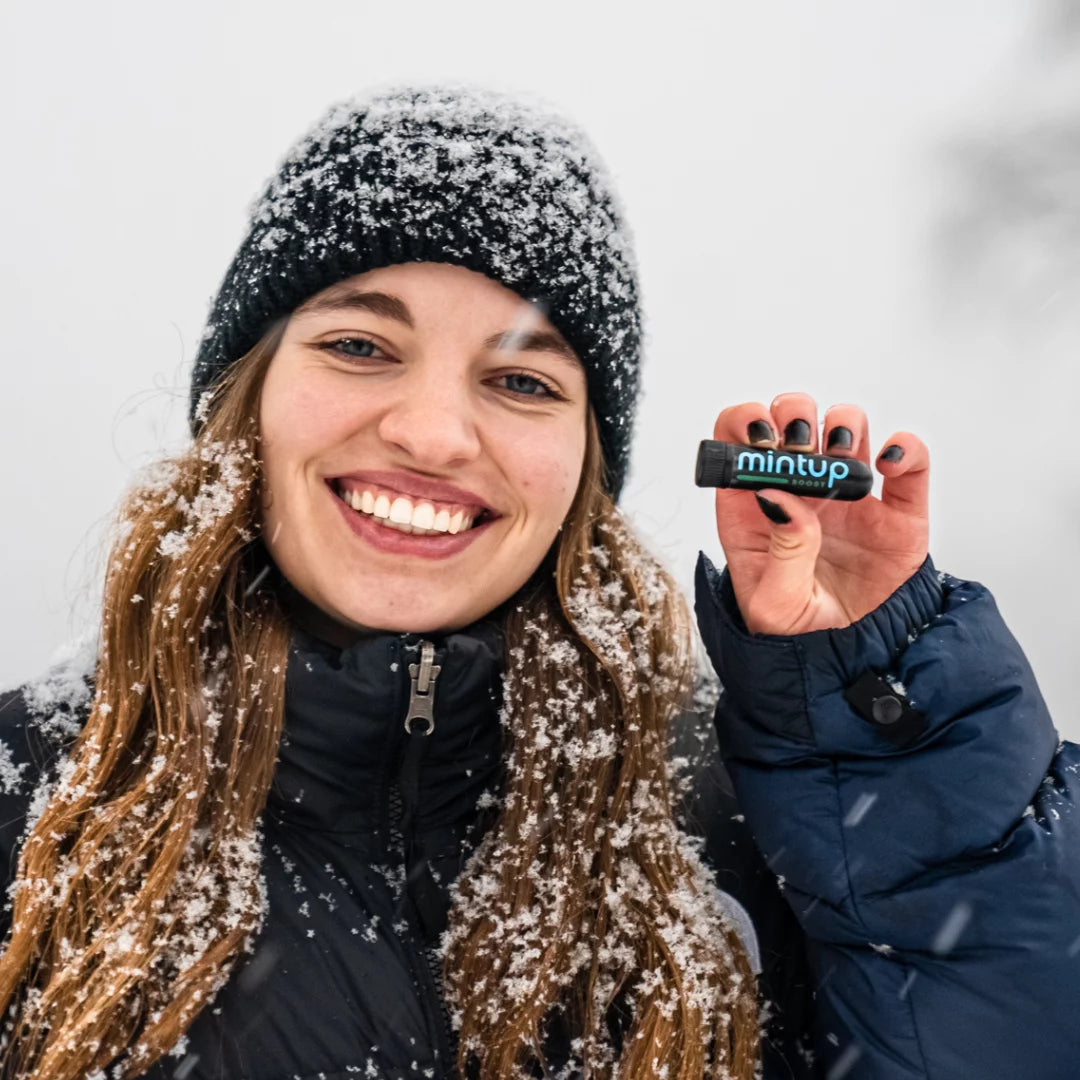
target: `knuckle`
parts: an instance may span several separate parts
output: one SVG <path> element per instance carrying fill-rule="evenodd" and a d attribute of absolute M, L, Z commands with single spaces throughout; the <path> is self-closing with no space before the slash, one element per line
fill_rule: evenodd
<path fill-rule="evenodd" d="M 786 561 L 801 555 L 805 547 L 804 538 L 795 530 L 787 529 L 780 533 L 774 532 L 772 538 L 772 554 L 776 557 Z"/>

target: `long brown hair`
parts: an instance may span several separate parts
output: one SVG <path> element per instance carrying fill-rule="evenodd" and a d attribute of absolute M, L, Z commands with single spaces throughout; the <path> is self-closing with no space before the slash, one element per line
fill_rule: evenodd
<path fill-rule="evenodd" d="M 122 502 L 107 565 L 93 703 L 58 777 L 36 800 L 41 809 L 19 853 L 10 941 L 0 961 L 0 1005 L 11 1017 L 0 1072 L 44 1080 L 75 1080 L 117 1062 L 124 1077 L 136 1077 L 167 1052 L 182 1052 L 185 1031 L 251 945 L 264 917 L 259 824 L 274 770 L 282 726 L 289 620 L 260 563 L 261 480 L 257 429 L 262 382 L 285 329 L 280 319 L 201 403 L 203 425 L 189 449 L 146 470 Z M 506 609 L 506 673 L 501 717 L 506 733 L 506 781 L 495 821 L 452 890 L 452 909 L 443 947 L 446 994 L 460 1031 L 458 1065 L 464 1075 L 509 1080 L 543 1058 L 544 1031 L 557 1017 L 572 1033 L 586 1076 L 749 1079 L 757 1054 L 757 994 L 745 950 L 720 910 L 707 871 L 673 822 L 666 751 L 668 722 L 693 691 L 692 623 L 677 585 L 637 540 L 604 489 L 604 464 L 592 411 L 580 488 L 550 557 Z M 623 1051 L 617 1056 L 610 1024 L 619 1015 Z"/>

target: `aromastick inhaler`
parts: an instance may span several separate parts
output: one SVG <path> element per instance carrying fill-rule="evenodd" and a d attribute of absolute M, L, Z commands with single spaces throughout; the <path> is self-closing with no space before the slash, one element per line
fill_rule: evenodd
<path fill-rule="evenodd" d="M 867 465 L 856 459 L 795 451 L 742 445 L 712 440 L 702 440 L 699 447 L 695 473 L 696 486 L 756 490 L 775 488 L 806 496 L 851 501 L 861 499 L 871 492 L 873 484 L 873 474 Z"/>

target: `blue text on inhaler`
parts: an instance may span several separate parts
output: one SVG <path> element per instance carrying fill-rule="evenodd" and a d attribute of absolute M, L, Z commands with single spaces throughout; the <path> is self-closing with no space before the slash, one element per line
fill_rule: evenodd
<path fill-rule="evenodd" d="M 741 450 L 736 465 L 736 474 L 738 479 L 750 480 L 768 478 L 763 476 L 743 475 L 745 473 L 768 473 L 779 477 L 785 465 L 790 477 L 808 477 L 820 479 L 828 475 L 827 488 L 832 489 L 834 483 L 848 477 L 850 470 L 845 461 L 827 461 L 800 454 L 793 455 L 785 454 L 774 455 L 772 450 L 764 452 L 753 450 Z M 794 480 L 795 485 L 821 487 L 821 483 L 811 484 L 807 481 Z"/>

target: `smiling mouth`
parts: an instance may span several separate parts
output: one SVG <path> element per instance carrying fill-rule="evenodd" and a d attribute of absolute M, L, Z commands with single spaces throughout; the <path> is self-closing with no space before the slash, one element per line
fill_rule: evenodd
<path fill-rule="evenodd" d="M 379 525 L 402 532 L 424 536 L 445 536 L 464 532 L 482 525 L 498 516 L 484 508 L 438 503 L 431 500 L 415 499 L 374 486 L 361 489 L 346 489 L 340 481 L 330 481 L 330 486 L 336 496 L 357 513 L 369 518 Z"/>

